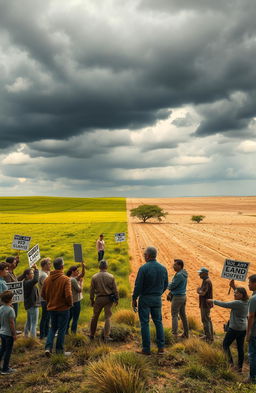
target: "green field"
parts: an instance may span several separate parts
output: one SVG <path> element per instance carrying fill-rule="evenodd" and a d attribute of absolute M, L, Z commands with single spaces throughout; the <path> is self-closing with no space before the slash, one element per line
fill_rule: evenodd
<path fill-rule="evenodd" d="M 0 198 L 0 260 L 3 261 L 8 255 L 15 255 L 16 251 L 12 249 L 12 241 L 15 234 L 23 235 L 32 237 L 30 247 L 38 243 L 40 247 L 41 257 L 49 257 L 53 259 L 59 256 L 64 257 L 65 271 L 73 264 L 73 243 L 81 243 L 83 247 L 84 258 L 86 265 L 86 275 L 84 281 L 84 298 L 82 302 L 82 308 L 80 323 L 88 322 L 91 318 L 92 310 L 89 304 L 89 289 L 91 276 L 98 271 L 98 264 L 95 243 L 100 233 L 104 233 L 106 246 L 105 257 L 109 264 L 109 271 L 115 275 L 121 296 L 119 308 L 127 307 L 130 301 L 129 275 L 130 271 L 127 242 L 115 243 L 114 234 L 118 232 L 127 232 L 126 202 L 124 198 L 66 198 L 44 197 L 15 197 L 11 198 Z M 18 275 L 29 266 L 26 252 L 21 251 L 20 256 L 21 261 L 16 271 Z M 22 325 L 25 321 L 26 315 L 21 306 L 17 324 Z"/>

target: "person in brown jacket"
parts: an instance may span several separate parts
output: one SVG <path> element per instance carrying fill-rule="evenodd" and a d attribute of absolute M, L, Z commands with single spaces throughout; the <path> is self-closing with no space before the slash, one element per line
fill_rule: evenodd
<path fill-rule="evenodd" d="M 71 281 L 63 272 L 64 264 L 63 258 L 56 258 L 53 263 L 55 270 L 50 272 L 50 274 L 44 281 L 41 294 L 42 298 L 47 302 L 47 310 L 49 311 L 51 320 L 51 327 L 48 334 L 45 349 L 45 356 L 50 357 L 52 352 L 54 339 L 56 332 L 58 332 L 56 344 L 56 353 L 63 353 L 66 355 L 70 355 L 70 353 L 64 351 L 64 340 L 70 314 L 70 309 L 73 304 L 72 298 Z"/>
<path fill-rule="evenodd" d="M 105 341 L 111 341 L 111 338 L 109 337 L 110 331 L 110 319 L 112 315 L 111 309 L 113 305 L 113 303 L 118 304 L 118 292 L 114 277 L 113 275 L 107 272 L 108 265 L 105 260 L 101 260 L 99 266 L 100 272 L 96 273 L 91 279 L 90 298 L 94 313 L 91 320 L 90 329 L 90 340 L 94 339 L 95 333 L 96 332 L 98 319 L 103 308 L 104 308 L 105 318 L 105 325 L 103 331 L 103 336 Z"/>
<path fill-rule="evenodd" d="M 210 311 L 212 307 L 212 304 L 208 303 L 206 299 L 212 299 L 213 297 L 213 290 L 212 283 L 209 277 L 209 271 L 207 268 L 203 267 L 198 271 L 199 275 L 199 276 L 202 280 L 202 285 L 197 290 L 198 295 L 199 293 L 199 304 L 201 315 L 201 319 L 203 324 L 204 330 L 205 335 L 202 338 L 206 340 L 208 342 L 213 342 L 214 339 L 213 334 L 213 327 L 210 315 Z"/>

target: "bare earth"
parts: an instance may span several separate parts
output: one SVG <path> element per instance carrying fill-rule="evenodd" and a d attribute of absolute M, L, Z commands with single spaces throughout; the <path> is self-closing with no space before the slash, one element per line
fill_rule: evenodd
<path fill-rule="evenodd" d="M 228 295 L 229 281 L 220 277 L 223 265 L 224 259 L 228 258 L 243 261 L 251 262 L 249 274 L 256 273 L 256 197 L 198 197 L 192 198 L 127 199 L 129 246 L 132 269 L 130 277 L 131 287 L 133 288 L 138 268 L 144 263 L 143 250 L 150 245 L 155 246 L 158 250 L 158 261 L 167 267 L 170 280 L 174 273 L 172 267 L 174 258 L 184 259 L 186 269 L 189 273 L 187 309 L 188 314 L 200 319 L 196 290 L 201 281 L 196 270 L 203 266 L 209 269 L 214 288 L 214 299 L 226 301 L 233 299 L 233 294 Z M 141 223 L 135 218 L 130 217 L 129 210 L 141 204 L 157 204 L 170 214 L 161 224 L 154 220 L 148 223 Z M 229 311 L 219 307 L 215 306 L 212 313 L 215 331 L 222 331 L 223 323 L 228 320 Z M 163 314 L 165 326 L 171 326 L 170 303 L 166 301 L 166 293 L 163 297 Z M 207 217 L 200 224 L 192 223 L 191 216 L 200 214 Z M 247 283 L 238 283 L 247 288 Z"/>

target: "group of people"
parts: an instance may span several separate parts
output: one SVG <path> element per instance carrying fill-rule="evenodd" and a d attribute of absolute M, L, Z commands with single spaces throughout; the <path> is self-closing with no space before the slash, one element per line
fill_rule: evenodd
<path fill-rule="evenodd" d="M 35 265 L 25 270 L 21 276 L 16 277 L 14 271 L 19 261 L 18 257 L 8 257 L 5 262 L 0 263 L 0 335 L 2 344 L 0 351 L 0 362 L 3 358 L 2 374 L 8 374 L 15 371 L 8 366 L 16 333 L 16 320 L 18 313 L 18 303 L 12 304 L 13 293 L 8 290 L 6 283 L 23 280 L 24 292 L 24 306 L 27 312 L 27 319 L 24 330 L 24 336 L 36 337 L 39 312 L 41 306 L 40 339 L 46 339 L 45 346 L 45 355 L 50 357 L 53 350 L 54 339 L 57 334 L 56 347 L 56 352 L 67 355 L 71 354 L 64 351 L 64 340 L 70 329 L 72 333 L 76 333 L 80 313 L 83 290 L 83 278 L 85 274 L 85 266 L 83 262 L 80 266 L 71 266 L 64 275 L 64 258 L 56 258 L 53 263 L 54 270 L 51 270 L 51 260 L 47 258 L 41 261 L 41 271 Z M 151 316 L 156 329 L 156 340 L 159 355 L 164 353 L 165 340 L 162 319 L 162 295 L 168 289 L 167 300 L 171 301 L 172 329 L 172 335 L 178 339 L 178 318 L 182 321 L 183 333 L 179 338 L 183 339 L 189 338 L 189 328 L 186 310 L 188 274 L 181 259 L 174 259 L 173 268 L 175 273 L 169 283 L 167 269 L 157 261 L 157 250 L 153 247 L 147 247 L 144 253 L 145 262 L 138 271 L 132 297 L 133 311 L 138 312 L 141 327 L 142 343 L 142 350 L 137 352 L 143 355 L 150 355 L 150 337 L 149 320 Z M 250 300 L 244 287 L 236 287 L 234 281 L 230 281 L 230 286 L 234 291 L 234 301 L 226 302 L 213 299 L 213 288 L 208 269 L 203 266 L 198 272 L 202 282 L 197 291 L 204 334 L 201 338 L 212 344 L 214 338 L 214 332 L 210 314 L 213 305 L 231 309 L 230 318 L 225 327 L 226 333 L 223 342 L 223 349 L 227 354 L 230 364 L 234 366 L 230 345 L 236 339 L 238 354 L 238 363 L 237 370 L 242 371 L 244 356 L 244 342 L 246 337 L 249 344 L 250 382 L 256 383 L 256 275 L 250 275 L 249 280 L 249 289 L 253 292 Z M 114 276 L 107 271 L 108 267 L 107 261 L 103 260 L 105 244 L 101 234 L 96 244 L 99 263 L 99 272 L 92 276 L 90 291 L 90 301 L 93 308 L 93 314 L 90 325 L 89 338 L 94 339 L 100 314 L 103 309 L 105 313 L 105 323 L 102 335 L 105 341 L 111 341 L 110 332 L 110 321 L 113 304 L 118 304 L 118 291 Z"/>
<path fill-rule="evenodd" d="M 183 327 L 183 333 L 180 338 L 189 338 L 189 328 L 186 313 L 186 291 L 188 278 L 188 274 L 184 268 L 184 262 L 180 259 L 175 259 L 173 266 L 175 273 L 171 281 L 168 284 L 168 275 L 167 270 L 164 266 L 157 262 L 157 250 L 153 247 L 148 247 L 145 251 L 144 255 L 146 263 L 140 267 L 136 278 L 132 301 L 134 311 L 138 312 L 141 326 L 142 344 L 142 350 L 138 352 L 144 355 L 150 355 L 150 339 L 149 320 L 150 314 L 156 329 L 156 340 L 158 348 L 158 354 L 164 353 L 164 331 L 162 323 L 162 296 L 165 291 L 169 289 L 167 300 L 171 301 L 172 331 L 174 337 L 178 338 L 178 318 L 180 317 Z M 230 286 L 234 291 L 234 300 L 229 302 L 225 302 L 213 299 L 213 286 L 209 276 L 209 270 L 203 266 L 198 272 L 199 276 L 202 281 L 201 286 L 197 288 L 197 293 L 199 297 L 199 305 L 204 332 L 204 335 L 200 337 L 210 343 L 214 341 L 214 332 L 210 314 L 213 305 L 231 309 L 229 322 L 225 325 L 225 336 L 223 342 L 223 348 L 226 353 L 231 366 L 235 368 L 232 355 L 230 349 L 230 345 L 236 340 L 238 355 L 238 362 L 237 371 L 242 371 L 244 359 L 244 345 L 245 337 L 249 345 L 248 352 L 250 371 L 248 382 L 256 384 L 256 274 L 250 275 L 248 287 L 252 293 L 252 297 L 248 297 L 246 289 L 242 287 L 236 287 L 234 280 L 230 281 Z"/>

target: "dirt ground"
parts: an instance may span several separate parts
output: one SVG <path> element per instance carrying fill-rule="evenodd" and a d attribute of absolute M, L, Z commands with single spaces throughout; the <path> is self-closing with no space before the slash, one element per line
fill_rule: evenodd
<path fill-rule="evenodd" d="M 133 271 L 130 276 L 130 281 L 133 288 L 138 268 L 144 263 L 143 250 L 150 245 L 155 246 L 158 250 L 158 261 L 167 267 L 170 280 L 174 273 L 172 267 L 174 258 L 184 259 L 186 269 L 189 273 L 187 309 L 189 315 L 196 317 L 200 320 L 198 305 L 198 297 L 196 290 L 201 281 L 196 270 L 203 266 L 209 269 L 214 288 L 214 299 L 226 301 L 233 299 L 233 294 L 228 295 L 229 281 L 221 278 L 221 272 L 226 258 L 250 262 L 249 274 L 256 273 L 256 197 L 195 197 L 189 198 L 127 199 L 129 243 L 129 249 Z M 130 217 L 129 210 L 141 204 L 157 204 L 170 214 L 160 223 L 153 221 L 146 223 L 140 223 L 138 219 Z M 223 323 L 228 320 L 229 311 L 225 309 L 215 306 L 212 313 L 215 331 L 222 331 Z M 163 313 L 165 326 L 171 326 L 170 303 L 166 301 L 166 293 L 163 297 Z M 191 215 L 200 215 L 207 217 L 199 224 L 191 222 Z M 247 282 L 238 284 L 247 288 Z"/>

